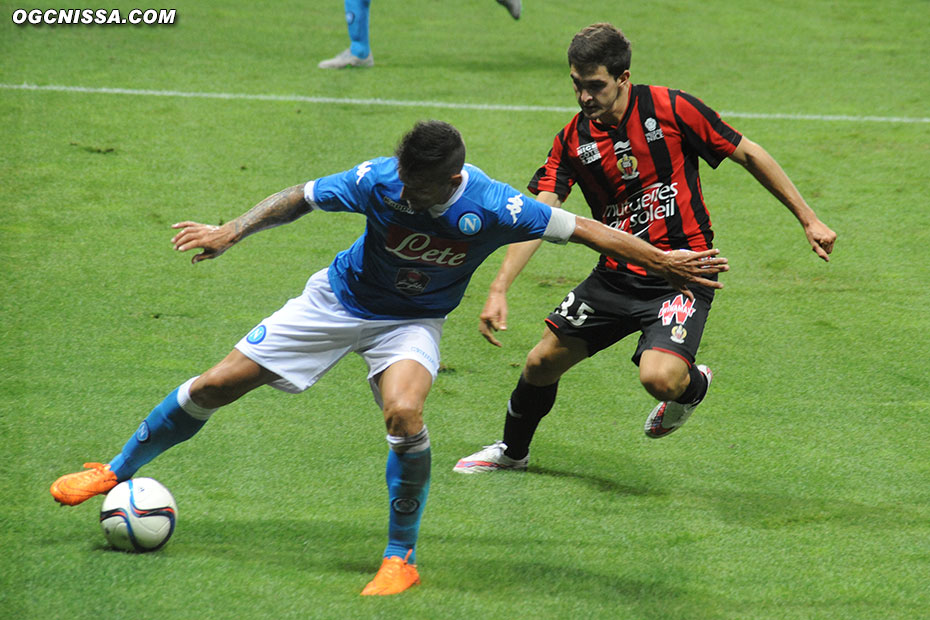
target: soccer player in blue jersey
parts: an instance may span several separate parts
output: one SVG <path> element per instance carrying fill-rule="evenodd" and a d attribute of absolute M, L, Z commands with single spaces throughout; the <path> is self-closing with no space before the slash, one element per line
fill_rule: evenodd
<path fill-rule="evenodd" d="M 179 251 L 202 250 L 191 262 L 215 258 L 252 233 L 293 221 L 313 211 L 348 211 L 366 216 L 366 232 L 324 269 L 311 276 L 303 292 L 252 329 L 220 363 L 176 388 L 147 416 L 119 453 L 108 464 L 86 463 L 84 471 L 62 476 L 50 487 L 54 499 L 63 505 L 76 505 L 111 488 L 170 447 L 191 438 L 218 408 L 265 384 L 293 394 L 307 389 L 347 354 L 354 351 L 367 361 L 369 386 L 383 412 L 389 449 L 386 470 L 389 499 L 388 542 L 379 572 L 363 590 L 362 595 L 396 594 L 419 582 L 414 549 L 430 480 L 430 438 L 422 417 L 425 400 L 438 371 L 440 334 L 446 315 L 459 304 L 473 272 L 484 259 L 502 245 L 539 238 L 558 243 L 577 242 L 667 278 L 673 287 L 690 296 L 687 284 L 720 286 L 706 278 L 728 268 L 717 250 L 702 252 L 664 252 L 626 233 L 539 202 L 465 164 L 465 146 L 458 131 L 446 122 L 419 122 L 399 143 L 395 156 L 372 159 L 346 171 L 291 187 L 266 198 L 246 213 L 220 227 L 186 221 L 175 224 L 174 248 Z"/>

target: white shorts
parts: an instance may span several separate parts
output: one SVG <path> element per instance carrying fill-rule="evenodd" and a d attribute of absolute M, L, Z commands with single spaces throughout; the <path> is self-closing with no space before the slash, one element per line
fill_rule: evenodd
<path fill-rule="evenodd" d="M 290 300 L 280 309 L 260 323 L 236 344 L 235 348 L 256 363 L 282 377 L 270 385 L 285 392 L 298 393 L 309 388 L 347 354 L 354 351 L 364 359 L 369 369 L 368 378 L 376 402 L 382 407 L 381 395 L 374 378 L 394 363 L 403 360 L 413 360 L 424 366 L 435 380 L 439 367 L 439 346 L 444 318 L 400 320 L 369 320 L 354 316 L 341 304 L 331 289 L 326 268 L 310 277 L 302 294 Z"/>

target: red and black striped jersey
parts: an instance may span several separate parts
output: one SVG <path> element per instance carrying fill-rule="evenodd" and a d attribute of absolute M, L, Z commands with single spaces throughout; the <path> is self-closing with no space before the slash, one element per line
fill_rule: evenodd
<path fill-rule="evenodd" d="M 546 162 L 535 174 L 528 187 L 535 195 L 544 190 L 555 193 L 564 201 L 575 183 L 579 185 L 594 219 L 637 236 L 664 250 L 677 249 L 705 250 L 712 247 L 713 233 L 708 212 L 702 196 L 698 167 L 699 156 L 714 169 L 737 148 L 742 136 L 699 99 L 682 91 L 647 85 L 631 85 L 629 106 L 618 126 L 607 126 L 587 119 L 580 112 L 557 135 Z M 598 266 L 603 269 L 645 276 L 645 271 L 634 265 L 622 265 L 603 255 Z"/>

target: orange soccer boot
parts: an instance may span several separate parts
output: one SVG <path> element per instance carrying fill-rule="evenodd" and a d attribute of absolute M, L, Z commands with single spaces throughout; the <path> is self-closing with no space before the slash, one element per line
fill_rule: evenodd
<path fill-rule="evenodd" d="M 116 476 L 111 470 L 108 464 L 94 463 L 84 463 L 85 471 L 65 475 L 57 479 L 51 486 L 50 491 L 56 501 L 63 505 L 75 506 L 96 495 L 106 493 L 118 484 Z"/>
<path fill-rule="evenodd" d="M 378 572 L 370 583 L 362 590 L 361 595 L 391 595 L 399 593 L 421 582 L 420 581 L 416 566 L 397 556 L 391 556 L 384 559 Z M 409 550 L 407 556 L 408 559 L 411 553 Z"/>

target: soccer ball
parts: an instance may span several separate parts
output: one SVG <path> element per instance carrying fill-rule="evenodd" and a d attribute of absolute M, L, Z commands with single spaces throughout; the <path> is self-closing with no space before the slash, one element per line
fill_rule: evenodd
<path fill-rule="evenodd" d="M 105 536 L 112 546 L 120 550 L 140 552 L 153 551 L 162 547 L 171 536 L 175 528 L 178 512 L 176 502 L 167 488 L 154 479 L 142 477 L 128 480 L 117 485 L 107 495 L 101 509 L 100 522 Z"/>

